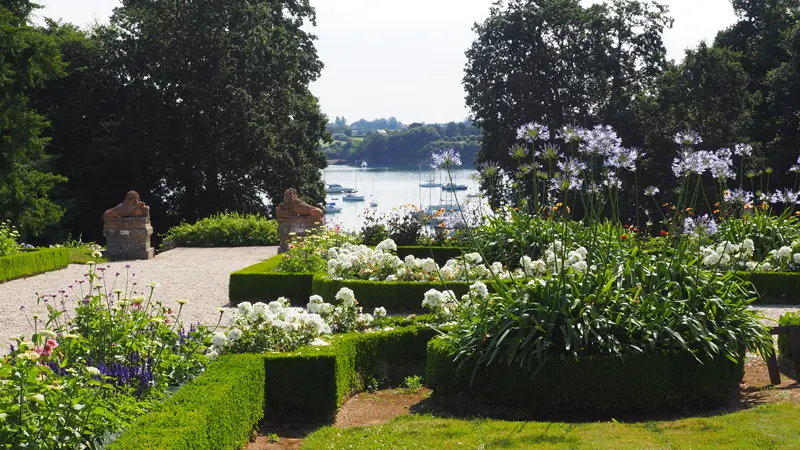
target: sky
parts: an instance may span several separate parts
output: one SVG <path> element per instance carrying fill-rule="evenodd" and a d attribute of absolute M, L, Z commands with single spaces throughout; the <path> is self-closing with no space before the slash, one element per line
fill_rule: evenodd
<path fill-rule="evenodd" d="M 464 102 L 465 94 L 461 83 L 466 62 L 465 52 L 475 38 L 472 28 L 473 24 L 485 20 L 493 0 L 310 0 L 317 13 L 317 27 L 308 29 L 318 37 L 316 45 L 320 58 L 325 65 L 321 78 L 311 85 L 312 92 L 319 97 L 322 110 L 332 119 L 336 116 L 344 116 L 350 123 L 362 118 L 371 119 L 394 116 L 404 123 L 418 122 L 437 123 L 465 120 L 470 113 Z M 736 19 L 729 0 L 660 0 L 670 7 L 670 14 L 675 20 L 673 28 L 665 32 L 664 41 L 670 59 L 681 60 L 685 49 L 695 47 L 701 40 L 712 41 L 718 31 L 734 23 Z M 118 0 L 39 0 L 44 7 L 37 14 L 81 25 L 107 21 Z"/>

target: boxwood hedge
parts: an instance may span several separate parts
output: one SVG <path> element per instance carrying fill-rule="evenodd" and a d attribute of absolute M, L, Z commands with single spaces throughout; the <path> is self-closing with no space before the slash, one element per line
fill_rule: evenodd
<path fill-rule="evenodd" d="M 6 281 L 27 276 L 39 274 L 67 267 L 69 263 L 69 250 L 65 248 L 50 248 L 31 251 L 28 251 L 13 255 L 0 257 L 0 282 Z"/>
<path fill-rule="evenodd" d="M 351 333 L 335 337 L 331 345 L 322 347 L 305 347 L 295 352 L 267 354 L 265 361 L 265 411 L 268 419 L 280 422 L 319 422 L 332 420 L 345 399 L 352 393 L 362 390 L 366 380 L 372 378 L 398 381 L 407 376 L 424 371 L 427 342 L 433 337 L 434 331 L 426 326 L 411 326 L 392 330 L 369 333 Z"/>
<path fill-rule="evenodd" d="M 264 416 L 264 355 L 243 354 L 239 355 L 224 356 L 210 365 L 200 377 L 182 387 L 170 398 L 150 413 L 143 416 L 111 444 L 106 449 L 113 450 L 238 450 L 248 441 L 252 430 Z"/>
<path fill-rule="evenodd" d="M 605 357 L 586 358 L 579 361 L 551 360 L 536 375 L 524 372 L 517 366 L 498 366 L 478 368 L 471 383 L 472 368 L 453 362 L 455 349 L 439 337 L 428 343 L 427 384 L 432 387 L 437 398 L 447 398 L 456 395 L 465 395 L 488 402 L 522 409 L 534 414 L 566 412 L 612 412 L 630 410 L 643 411 L 667 408 L 704 407 L 720 403 L 738 389 L 744 373 L 743 357 L 737 364 L 723 357 L 699 364 L 692 356 L 681 353 L 630 356 L 624 359 Z"/>
<path fill-rule="evenodd" d="M 464 249 L 457 247 L 437 247 L 415 246 L 399 246 L 396 252 L 397 256 L 402 259 L 409 255 L 413 255 L 417 258 L 432 258 L 440 266 L 444 265 L 449 259 L 453 259 L 462 255 Z"/>
<path fill-rule="evenodd" d="M 266 260 L 231 274 L 229 281 L 229 300 L 231 305 L 236 305 L 245 301 L 258 302 L 256 301 L 268 302 L 281 297 L 286 297 L 293 300 L 306 301 L 311 294 L 313 273 L 276 273 L 275 269 L 282 259 L 279 255 Z"/>
<path fill-rule="evenodd" d="M 800 304 L 800 273 L 766 272 L 739 272 L 738 275 L 743 279 L 751 282 L 757 290 L 759 297 L 755 303 L 768 304 L 791 304 L 796 305 Z"/>
<path fill-rule="evenodd" d="M 789 334 L 785 333 L 778 335 L 778 353 L 781 358 L 792 359 L 792 354 Z M 782 315 L 779 319 L 779 326 L 793 326 L 800 325 L 800 314 L 791 312 Z"/>
<path fill-rule="evenodd" d="M 424 308 L 421 305 L 425 292 L 431 289 L 441 290 L 446 289 L 452 290 L 459 298 L 468 292 L 470 283 L 462 282 L 454 282 L 444 285 L 440 282 L 423 283 L 419 282 L 396 282 L 353 280 L 334 280 L 322 275 L 313 276 L 312 294 L 321 295 L 327 302 L 336 303 L 335 296 L 341 288 L 346 287 L 352 289 L 359 304 L 369 313 L 373 308 L 381 306 L 392 312 L 423 312 Z"/>

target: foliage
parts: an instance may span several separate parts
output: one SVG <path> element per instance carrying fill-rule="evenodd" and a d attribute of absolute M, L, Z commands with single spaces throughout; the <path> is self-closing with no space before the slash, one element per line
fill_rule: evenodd
<path fill-rule="evenodd" d="M 800 304 L 800 296 L 796 293 L 800 292 L 800 274 L 795 272 L 791 273 L 779 272 L 737 272 L 737 275 L 743 279 L 753 284 L 759 296 L 758 302 L 762 304 Z"/>
<path fill-rule="evenodd" d="M 192 224 L 184 222 L 171 228 L 163 237 L 164 241 L 169 241 L 172 245 L 180 247 L 227 247 L 250 246 L 270 246 L 279 244 L 277 222 L 256 214 L 241 214 L 235 213 L 220 213 L 202 219 Z"/>
<path fill-rule="evenodd" d="M 0 257 L 14 255 L 18 253 L 21 245 L 18 242 L 19 234 L 10 222 L 7 221 L 0 223 Z"/>
<path fill-rule="evenodd" d="M 312 433 L 304 439 L 304 449 L 315 450 L 338 448 L 361 450 L 408 448 L 433 449 L 456 448 L 485 448 L 500 447 L 511 450 L 524 450 L 537 447 L 559 450 L 578 448 L 611 448 L 623 450 L 685 448 L 729 448 L 733 449 L 766 448 L 777 445 L 792 448 L 800 447 L 800 438 L 794 425 L 800 418 L 800 409 L 792 402 L 758 406 L 733 413 L 659 421 L 637 421 L 628 423 L 616 420 L 576 422 L 490 420 L 482 418 L 468 419 L 445 418 L 428 415 L 413 415 L 401 416 L 384 425 L 343 429 L 335 426 L 327 426 Z"/>
<path fill-rule="evenodd" d="M 416 394 L 422 387 L 422 377 L 418 375 L 412 375 L 414 376 L 409 376 L 404 379 L 404 385 L 407 390 L 411 393 Z"/>
<path fill-rule="evenodd" d="M 192 222 L 225 210 L 270 215 L 270 209 L 264 205 L 262 194 L 273 208 L 281 202 L 285 189 L 293 187 L 314 203 L 324 200 L 324 189 L 319 170 L 325 166 L 325 156 L 319 149 L 319 141 L 326 136 L 325 117 L 307 86 L 319 76 L 322 66 L 314 47 L 314 37 L 303 25 L 316 20 L 309 2 L 281 1 L 228 2 L 219 0 L 178 3 L 160 0 L 149 2 L 125 2 L 115 9 L 108 25 L 97 26 L 85 34 L 71 26 L 49 25 L 49 32 L 59 41 L 71 70 L 67 78 L 49 84 L 36 96 L 38 110 L 47 114 L 53 126 L 51 152 L 59 157 L 58 170 L 73 180 L 60 195 L 72 210 L 64 225 L 75 234 L 82 230 L 91 239 L 99 239 L 101 209 L 118 203 L 126 190 L 135 189 L 151 207 L 153 222 L 168 227 L 183 221 Z M 87 217 L 95 217 L 95 233 L 81 229 Z M 95 180 L 104 179 L 104 189 L 98 191 Z M 91 161 L 91 176 L 87 175 L 87 161 Z"/>
<path fill-rule="evenodd" d="M 137 450 L 156 449 L 173 450 L 196 449 L 221 450 L 240 448 L 248 442 L 251 432 L 264 415 L 265 368 L 263 355 L 244 354 L 220 357 L 198 378 L 182 387 L 169 399 L 150 413 L 144 416 L 106 448 L 110 450 Z"/>
<path fill-rule="evenodd" d="M 421 307 L 420 300 L 428 290 L 440 288 L 453 290 L 459 296 L 467 293 L 469 284 L 465 282 L 449 282 L 443 285 L 441 281 L 423 282 L 400 282 L 357 280 L 335 280 L 321 275 L 313 276 L 312 289 L 313 295 L 319 295 L 325 298 L 332 298 L 341 288 L 346 287 L 352 290 L 358 299 L 361 306 L 368 309 L 379 307 L 384 307 L 391 311 L 413 312 L 418 313 L 426 311 Z"/>
<path fill-rule="evenodd" d="M 39 249 L 37 250 L 24 252 L 9 256 L 0 257 L 0 282 L 6 281 L 27 276 L 34 275 L 64 268 L 69 264 L 69 251 L 66 249 Z"/>
<path fill-rule="evenodd" d="M 669 408 L 678 409 L 713 406 L 725 402 L 731 393 L 737 392 L 744 373 L 744 359 L 733 362 L 721 356 L 698 361 L 688 354 L 676 351 L 631 355 L 622 358 L 612 355 L 597 355 L 576 360 L 572 358 L 555 358 L 537 372 L 513 363 L 473 367 L 467 370 L 455 360 L 457 349 L 445 341 L 434 339 L 428 344 L 427 381 L 439 398 L 459 394 L 491 403 L 515 407 L 536 414 L 549 414 L 568 411 L 590 411 L 613 412 L 629 410 L 655 410 Z"/>
<path fill-rule="evenodd" d="M 412 366 L 424 364 L 425 358 L 425 346 L 434 333 L 429 327 L 413 326 L 372 333 L 349 333 L 334 338 L 329 346 L 301 348 L 292 353 L 273 353 L 265 355 L 266 375 L 265 409 L 269 419 L 286 422 L 327 420 L 334 416 L 338 408 L 350 394 L 364 389 L 365 383 L 369 378 L 382 379 L 388 376 L 398 382 L 412 373 L 407 373 Z"/>
<path fill-rule="evenodd" d="M 521 0 L 512 0 L 492 6 L 488 19 L 474 27 L 477 37 L 467 52 L 468 61 L 464 79 L 467 101 L 477 124 L 484 132 L 480 156 L 481 161 L 495 161 L 504 165 L 512 161 L 507 152 L 514 141 L 514 133 L 519 124 L 532 119 L 540 122 L 561 125 L 572 123 L 606 123 L 632 134 L 636 131 L 629 99 L 645 89 L 666 66 L 665 51 L 661 36 L 662 31 L 672 25 L 664 6 L 658 3 L 632 0 L 620 0 L 583 7 L 579 0 L 549 0 L 533 2 Z"/>
<path fill-rule="evenodd" d="M 267 302 L 275 300 L 282 296 L 294 300 L 299 299 L 306 300 L 312 293 L 312 285 L 313 273 L 279 273 L 275 270 L 283 260 L 283 256 L 279 255 L 267 260 L 245 268 L 231 274 L 229 281 L 229 300 L 232 305 L 237 305 L 244 301 L 263 301 Z"/>
<path fill-rule="evenodd" d="M 778 355 L 783 358 L 788 359 L 792 359 L 792 351 L 789 334 L 785 333 L 778 335 Z M 796 312 L 789 312 L 780 316 L 778 326 L 800 326 L 800 315 Z M 800 376 L 800 374 L 796 374 L 796 376 Z"/>
<path fill-rule="evenodd" d="M 50 156 L 44 151 L 48 141 L 43 132 L 47 124 L 46 118 L 31 107 L 29 93 L 49 80 L 56 79 L 63 74 L 64 65 L 58 47 L 52 38 L 28 23 L 38 5 L 26 0 L 18 0 L 0 5 L 0 98 L 0 196 L 0 221 L 12 220 L 24 234 L 38 235 L 44 228 L 58 222 L 64 210 L 49 199 L 49 195 L 55 186 L 67 180 L 50 172 L 49 162 Z"/>

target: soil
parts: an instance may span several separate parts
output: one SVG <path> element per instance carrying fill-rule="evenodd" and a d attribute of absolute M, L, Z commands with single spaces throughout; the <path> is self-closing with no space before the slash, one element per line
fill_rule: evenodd
<path fill-rule="evenodd" d="M 416 393 L 411 393 L 404 389 L 392 389 L 358 394 L 347 400 L 337 414 L 334 426 L 344 428 L 370 426 L 383 424 L 398 416 L 424 412 L 431 412 L 435 409 L 429 400 L 431 390 L 423 388 Z M 767 403 L 789 402 L 800 403 L 800 386 L 794 377 L 790 377 L 792 370 L 787 362 L 780 362 L 781 376 L 781 383 L 775 386 L 771 386 L 766 364 L 760 357 L 750 357 L 745 363 L 745 373 L 739 395 L 724 407 L 705 414 L 719 414 L 748 408 Z M 305 436 L 315 430 L 317 426 L 281 426 L 264 424 L 256 440 L 245 447 L 245 450 L 300 449 Z M 271 443 L 269 437 L 270 432 L 276 434 L 280 440 Z M 639 417 L 645 420 L 656 419 L 656 417 Z M 665 419 L 671 417 L 659 417 Z"/>

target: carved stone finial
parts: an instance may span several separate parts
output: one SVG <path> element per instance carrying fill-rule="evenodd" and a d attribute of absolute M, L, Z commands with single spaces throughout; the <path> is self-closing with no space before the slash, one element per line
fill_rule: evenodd
<path fill-rule="evenodd" d="M 129 217 L 147 217 L 149 221 L 150 213 L 150 208 L 143 202 L 139 198 L 139 194 L 135 191 L 132 190 L 127 192 L 123 202 L 114 208 L 106 210 L 103 215 L 103 219 Z"/>
<path fill-rule="evenodd" d="M 294 188 L 290 188 L 285 191 L 283 203 L 279 204 L 276 210 L 276 214 L 279 219 L 284 218 L 288 218 L 293 215 L 298 216 L 309 217 L 319 219 L 323 217 L 323 211 L 319 208 L 310 205 L 301 199 Z"/>
<path fill-rule="evenodd" d="M 279 252 L 283 252 L 287 251 L 290 241 L 295 237 L 301 237 L 306 235 L 310 231 L 318 228 L 324 225 L 323 211 L 319 208 L 312 206 L 300 199 L 295 189 L 291 188 L 285 191 L 283 203 L 279 204 L 276 209 L 276 215 L 278 223 L 278 229 L 280 240 Z"/>

